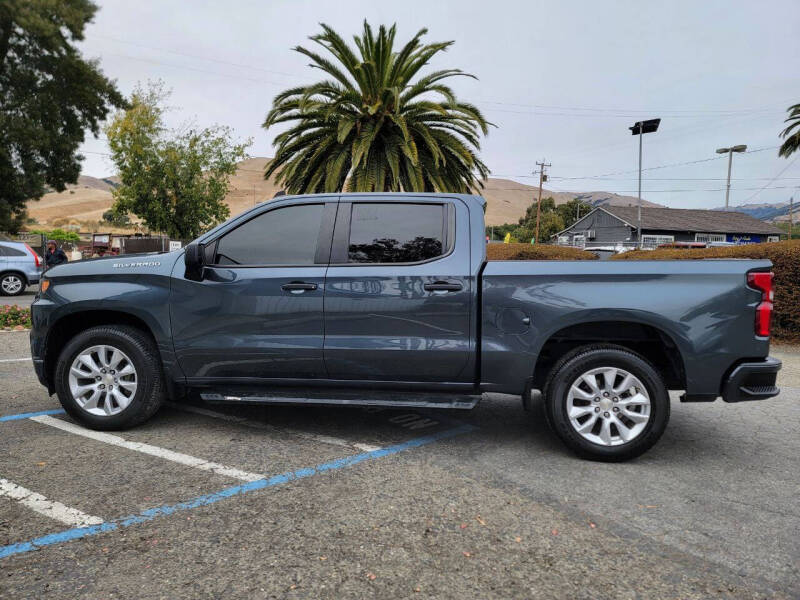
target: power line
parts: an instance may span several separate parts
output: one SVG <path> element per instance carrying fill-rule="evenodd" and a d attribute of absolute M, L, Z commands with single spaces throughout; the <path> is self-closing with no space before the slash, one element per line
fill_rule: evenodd
<path fill-rule="evenodd" d="M 785 172 L 800 158 L 800 153 L 773 178 L 769 182 L 759 189 L 745 200 L 741 203 L 745 204 L 760 194 L 763 190 L 768 189 L 781 189 L 783 188 L 772 187 L 768 187 L 771 182 L 777 179 Z"/>
<path fill-rule="evenodd" d="M 484 107 L 485 111 L 538 116 L 554 116 L 577 117 L 604 118 L 617 118 L 621 119 L 640 118 L 642 114 L 630 113 L 608 114 L 566 112 L 552 112 L 545 110 L 523 111 L 519 111 L 489 107 Z M 672 119 L 677 119 L 684 118 L 697 120 L 712 117 L 736 117 L 743 116 L 741 113 L 721 113 L 719 114 L 666 114 L 665 117 Z M 757 113 L 744 113 L 744 116 L 778 114 L 784 112 L 779 109 L 767 111 L 760 111 Z M 485 101 L 476 101 L 476 104 L 489 104 Z"/>
<path fill-rule="evenodd" d="M 783 108 L 754 107 L 741 109 L 639 109 L 594 107 L 582 107 L 517 103 L 487 100 L 478 100 L 477 103 L 532 108 L 538 110 L 578 111 L 596 113 L 616 113 L 602 116 L 610 116 L 622 118 L 637 117 L 645 113 L 659 113 L 674 118 L 706 118 L 710 116 L 727 117 L 760 113 L 783 112 Z M 248 64 L 212 58 L 124 40 L 107 35 L 95 34 L 95 36 L 118 43 L 209 62 L 289 77 L 304 77 L 298 74 L 272 70 Z M 276 85 L 286 85 L 286 83 L 255 79 L 250 77 L 200 69 L 183 65 L 177 65 L 156 60 L 122 54 L 108 53 L 115 56 L 199 72 Z M 601 116 L 596 114 L 582 114 L 574 112 L 541 112 L 507 111 L 499 109 L 489 109 L 494 111 L 522 114 L 536 114 L 544 116 Z"/>
<path fill-rule="evenodd" d="M 716 192 L 723 191 L 727 188 L 724 187 L 720 188 L 696 188 L 643 190 L 647 193 L 678 193 L 701 192 Z M 611 190 L 607 189 L 592 191 L 573 191 L 552 189 L 551 191 L 560 193 L 579 194 L 598 193 L 623 194 L 636 193 L 638 189 L 626 190 Z M 529 192 L 538 189 L 534 186 L 522 187 L 492 187 L 483 188 L 488 191 L 516 191 Z M 757 188 L 758 187 L 735 188 L 730 188 L 734 191 L 749 191 L 763 189 L 794 189 L 798 186 L 791 185 L 786 186 L 776 186 Z"/>
<path fill-rule="evenodd" d="M 708 158 L 660 165 L 641 169 L 644 171 L 648 171 L 703 163 L 723 159 L 722 155 Z M 626 171 L 619 171 L 606 173 L 597 175 L 576 177 L 557 177 L 554 179 L 565 180 L 588 179 L 597 179 L 608 176 L 619 175 L 633 173 L 638 173 L 638 170 L 628 170 Z M 765 147 L 756 149 L 746 152 L 747 154 L 761 152 L 779 147 L 777 146 Z"/>
<path fill-rule="evenodd" d="M 538 109 L 548 109 L 603 112 L 626 113 L 657 113 L 661 114 L 676 113 L 717 114 L 732 114 L 762 112 L 778 111 L 782 111 L 784 107 L 778 108 L 770 108 L 764 107 L 758 108 L 736 109 L 639 109 L 617 108 L 578 107 L 551 105 L 528 104 L 505 102 L 486 100 L 479 100 L 479 102 L 484 103 L 533 108 Z"/>
<path fill-rule="evenodd" d="M 265 84 L 280 86 L 286 86 L 287 82 L 278 82 L 253 78 L 240 75 L 236 75 L 215 71 L 211 71 L 183 65 L 178 65 L 156 60 L 110 52 L 107 55 L 115 56 L 128 59 L 179 69 L 181 69 L 235 79 L 240 79 Z"/>
<path fill-rule="evenodd" d="M 297 77 L 297 73 L 290 73 L 266 69 L 251 65 L 239 63 L 212 58 L 177 51 L 124 40 L 105 35 L 97 34 L 92 34 L 96 37 L 107 39 L 114 42 L 138 47 L 142 48 L 176 55 L 221 64 L 242 68 L 261 71 L 267 73 L 292 77 Z"/>

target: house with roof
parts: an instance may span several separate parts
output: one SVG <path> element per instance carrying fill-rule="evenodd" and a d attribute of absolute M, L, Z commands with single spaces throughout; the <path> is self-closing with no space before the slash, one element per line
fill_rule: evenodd
<path fill-rule="evenodd" d="M 727 211 L 643 207 L 641 219 L 641 247 L 652 247 L 675 242 L 720 242 L 742 244 L 779 241 L 782 231 L 773 225 L 743 213 Z M 637 206 L 612 206 L 608 205 L 597 207 L 569 227 L 553 236 L 556 244 L 575 246 L 626 246 L 639 245 L 637 230 Z"/>

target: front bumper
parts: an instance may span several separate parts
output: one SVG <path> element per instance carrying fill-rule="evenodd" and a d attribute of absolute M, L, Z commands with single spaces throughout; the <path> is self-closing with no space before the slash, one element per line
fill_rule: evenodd
<path fill-rule="evenodd" d="M 775 384 L 778 372 L 781 368 L 782 364 L 780 360 L 771 357 L 767 357 L 761 361 L 749 361 L 738 364 L 723 381 L 722 392 L 722 397 L 725 402 L 735 402 L 759 400 L 770 398 L 779 394 L 780 390 Z"/>
<path fill-rule="evenodd" d="M 41 384 L 49 388 L 49 383 L 46 376 L 44 363 L 44 359 L 39 359 L 33 358 L 33 364 L 36 375 Z"/>

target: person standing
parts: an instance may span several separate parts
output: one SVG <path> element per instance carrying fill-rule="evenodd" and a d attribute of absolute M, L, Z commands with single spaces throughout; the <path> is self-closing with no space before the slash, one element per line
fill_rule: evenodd
<path fill-rule="evenodd" d="M 50 239 L 47 243 L 47 250 L 45 254 L 45 263 L 46 269 L 68 262 L 67 256 L 62 249 L 58 247 L 56 241 Z"/>

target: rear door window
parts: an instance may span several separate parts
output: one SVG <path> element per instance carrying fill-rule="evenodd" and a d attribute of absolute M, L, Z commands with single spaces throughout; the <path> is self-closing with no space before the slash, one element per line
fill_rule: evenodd
<path fill-rule="evenodd" d="M 441 204 L 383 203 L 354 203 L 352 207 L 348 248 L 348 263 L 412 263 L 426 261 L 442 256 L 445 252 L 445 222 L 446 206 Z"/>

